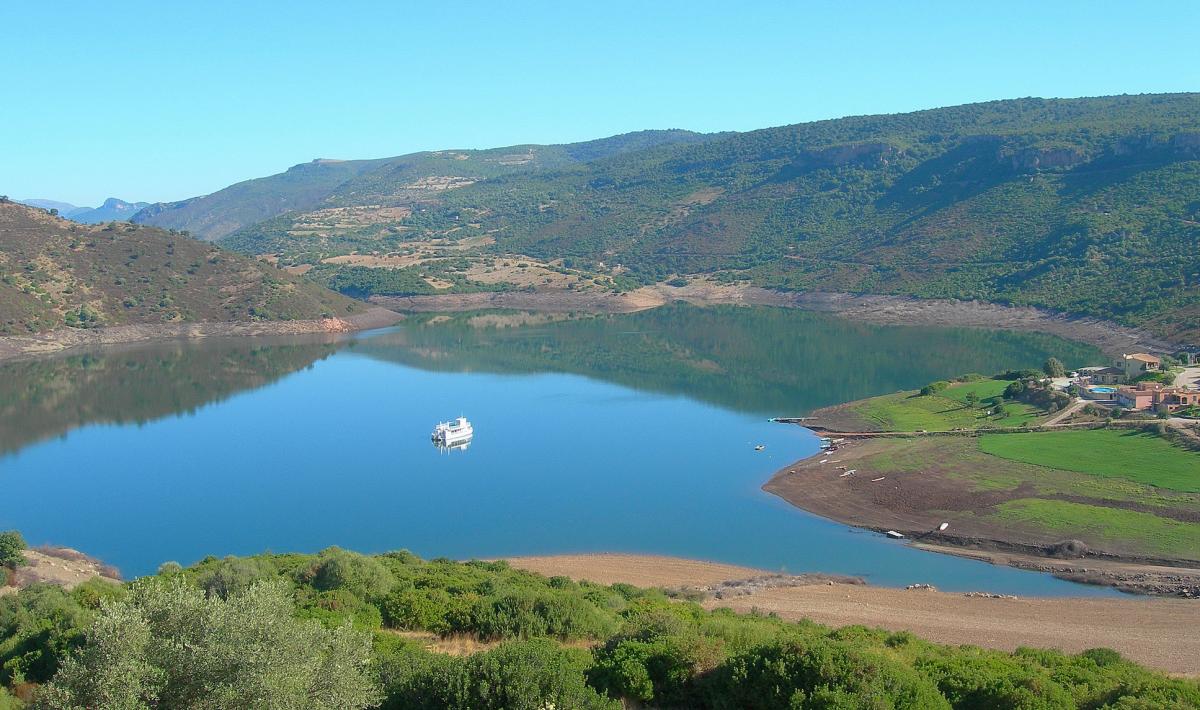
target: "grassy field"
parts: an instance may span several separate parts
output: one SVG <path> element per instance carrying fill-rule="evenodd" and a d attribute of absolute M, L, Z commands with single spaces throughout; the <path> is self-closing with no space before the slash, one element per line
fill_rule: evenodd
<path fill-rule="evenodd" d="M 980 437 L 980 449 L 988 454 L 1006 459 L 1063 470 L 1076 471 L 1097 476 L 1122 478 L 1157 487 L 1186 492 L 1200 492 L 1200 454 L 1182 449 L 1155 435 L 1141 432 L 1110 429 L 1081 431 L 1060 431 L 1024 434 L 991 434 Z"/>
<path fill-rule="evenodd" d="M 1147 553 L 1169 557 L 1195 558 L 1200 547 L 1200 525 L 1170 519 L 1147 513 L 1064 501 L 1028 498 L 1013 500 L 997 506 L 995 517 L 1022 525 L 1030 525 L 1037 529 L 1059 531 L 1065 537 L 1088 539 L 1093 547 L 1107 547 L 1126 544 L 1131 540 L 1138 540 Z"/>
<path fill-rule="evenodd" d="M 1012 427 L 1034 422 L 1045 413 L 1027 404 L 1016 402 L 1001 403 L 1000 395 L 1010 381 L 985 379 L 971 382 L 953 384 L 937 394 L 921 395 L 914 391 L 901 392 L 863 400 L 852 405 L 852 411 L 864 419 L 878 425 L 880 429 L 902 431 L 943 431 L 961 428 Z M 975 406 L 971 406 L 967 398 L 973 392 L 978 398 Z"/>
<path fill-rule="evenodd" d="M 859 470 L 860 487 L 849 485 L 839 493 L 856 510 L 855 496 L 863 496 L 862 505 L 880 507 L 899 515 L 927 515 L 933 520 L 948 520 L 956 534 L 1035 545 L 1051 544 L 1068 539 L 1079 539 L 1094 549 L 1121 555 L 1196 559 L 1200 554 L 1200 492 L 1195 484 L 1200 476 L 1200 455 L 1175 446 L 1152 435 L 1111 430 L 1077 430 L 1022 434 L 986 434 L 980 437 L 922 437 L 872 440 L 848 449 L 841 462 Z M 1000 446 L 1053 451 L 1061 460 L 1055 465 L 992 455 L 981 443 L 1000 442 Z M 1080 456 L 1080 450 L 1094 450 L 1101 463 L 1083 470 L 1085 462 L 1097 460 Z M 895 526 L 896 519 L 885 516 L 871 522 L 880 527 Z M 888 486 L 861 483 L 885 475 Z M 1111 460 L 1127 462 L 1115 473 L 1110 473 Z M 1178 476 L 1180 471 L 1192 471 L 1191 478 Z"/>

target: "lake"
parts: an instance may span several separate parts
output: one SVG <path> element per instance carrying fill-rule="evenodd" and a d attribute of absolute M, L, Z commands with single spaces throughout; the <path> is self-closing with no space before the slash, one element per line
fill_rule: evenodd
<path fill-rule="evenodd" d="M 894 541 L 809 515 L 759 490 L 774 471 L 816 450 L 816 438 L 800 426 L 768 423 L 768 416 L 794 416 L 840 401 L 914 387 L 955 374 L 1037 366 L 1052 354 L 1071 367 L 1099 358 L 1093 349 L 1048 336 L 964 329 L 871 326 L 793 309 L 671 306 L 635 314 L 567 317 L 504 312 L 414 317 L 394 328 L 334 340 L 319 337 L 163 343 L 0 365 L 0 529 L 19 528 L 30 542 L 69 545 L 116 565 L 127 576 L 151 573 L 164 561 L 272 551 L 314 551 L 332 544 L 369 553 L 404 547 L 423 556 L 461 558 L 591 551 L 645 552 L 709 559 L 793 572 L 814 571 L 860 575 L 877 584 L 931 583 L 943 589 L 1048 595 L 1112 594 L 1110 590 L 1067 583 L 1042 575 L 914 550 Z M 434 423 L 463 414 L 472 419 L 477 435 L 466 451 L 439 451 L 428 440 Z"/>

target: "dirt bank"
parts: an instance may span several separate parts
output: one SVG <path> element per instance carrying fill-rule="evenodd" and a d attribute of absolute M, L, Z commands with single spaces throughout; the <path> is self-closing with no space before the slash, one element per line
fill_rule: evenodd
<path fill-rule="evenodd" d="M 600 291 L 555 291 L 455 294 L 402 297 L 373 297 L 371 302 L 400 311 L 459 311 L 495 308 L 553 311 L 631 312 L 655 307 L 679 300 L 699 305 L 735 304 L 791 307 L 834 314 L 846 318 L 887 325 L 917 325 L 959 327 L 982 327 L 1021 331 L 1037 331 L 1095 345 L 1110 355 L 1136 351 L 1169 352 L 1177 349 L 1177 344 L 1165 341 L 1148 332 L 1093 318 L 1074 317 L 1029 307 L 1014 307 L 984 302 L 837 293 L 791 293 L 744 285 L 722 284 L 695 278 L 685 287 L 675 287 L 659 284 L 620 294 Z"/>
<path fill-rule="evenodd" d="M 763 587 L 745 595 L 703 601 L 707 608 L 728 607 L 744 612 L 756 609 L 791 619 L 806 618 L 835 627 L 854 624 L 908 631 L 937 643 L 976 645 L 1009 651 L 1021 646 L 1056 648 L 1069 653 L 1096 647 L 1109 647 L 1138 662 L 1173 674 L 1200 675 L 1200 637 L 1193 632 L 1197 611 L 1194 603 L 1183 600 L 1138 598 L 1120 599 L 1034 599 L 981 596 L 924 590 L 903 590 L 820 581 L 808 585 Z M 517 558 L 509 560 L 513 566 L 547 575 L 561 575 L 604 583 L 622 582 L 643 586 L 708 588 L 725 581 L 770 573 L 736 566 L 653 556 L 607 554 Z"/>
<path fill-rule="evenodd" d="M 55 584 L 70 589 L 81 583 L 98 576 L 115 581 L 120 581 L 120 575 L 116 569 L 71 548 L 45 546 L 23 551 L 28 565 L 14 569 L 10 577 L 8 586 L 0 587 L 0 595 L 11 593 L 35 583 Z"/>
<path fill-rule="evenodd" d="M 877 439 L 850 443 L 835 454 L 815 456 L 780 469 L 762 488 L 800 508 L 844 524 L 882 532 L 894 529 L 931 550 L 973 557 L 1000 564 L 1047 572 L 1074 581 L 1113 586 L 1125 591 L 1169 596 L 1200 597 L 1200 569 L 1187 561 L 1152 559 L 1115 543 L 1102 550 L 1080 545 L 1066 550 L 1061 533 L 1018 527 L 986 514 L 996 506 L 1035 494 L 1028 483 L 1015 488 L 1000 486 L 981 489 L 966 477 L 955 475 L 955 467 L 963 465 L 959 454 L 932 452 L 921 471 L 899 474 L 871 470 L 871 458 L 894 455 L 893 442 Z M 1160 515 L 1175 514 L 1185 520 L 1189 511 L 1160 508 L 1149 511 Z M 1138 510 L 1136 503 L 1101 500 L 1102 504 Z M 960 440 L 947 438 L 936 446 L 954 447 Z M 945 533 L 936 531 L 942 522 L 950 523 Z M 1095 505 L 1095 500 L 1075 500 Z"/>
<path fill-rule="evenodd" d="M 0 361 L 48 354 L 76 348 L 160 340 L 323 333 L 342 333 L 391 325 L 402 319 L 402 315 L 381 307 L 373 307 L 363 313 L 345 317 L 311 320 L 239 322 L 209 322 L 140 324 L 91 329 L 63 328 L 35 335 L 0 337 Z"/>

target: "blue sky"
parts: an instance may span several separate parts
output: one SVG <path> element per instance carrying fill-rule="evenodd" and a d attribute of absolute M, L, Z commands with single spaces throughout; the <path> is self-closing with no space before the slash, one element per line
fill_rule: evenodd
<path fill-rule="evenodd" d="M 1019 96 L 1059 97 L 1200 90 L 1200 2 L 723 2 L 353 2 L 69 2 L 10 0 L 0 4 L 0 65 L 6 69 L 6 99 L 0 106 L 0 193 L 19 198 L 41 197 L 94 206 L 110 194 L 132 200 L 171 200 L 211 192 L 233 182 L 273 173 L 313 158 L 380 158 L 419 150 L 575 141 L 646 128 L 741 130 L 864 113 L 886 113 Z"/>

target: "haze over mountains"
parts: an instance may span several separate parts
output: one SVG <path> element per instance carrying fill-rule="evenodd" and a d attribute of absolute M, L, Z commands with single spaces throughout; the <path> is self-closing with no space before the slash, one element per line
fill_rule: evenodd
<path fill-rule="evenodd" d="M 151 204 L 147 202 L 127 202 L 118 198 L 109 197 L 100 207 L 94 208 L 76 206 L 66 202 L 44 199 L 34 199 L 18 200 L 20 203 L 45 209 L 56 209 L 59 216 L 76 222 L 88 224 L 96 224 L 109 221 L 128 221 L 140 210 Z"/>

